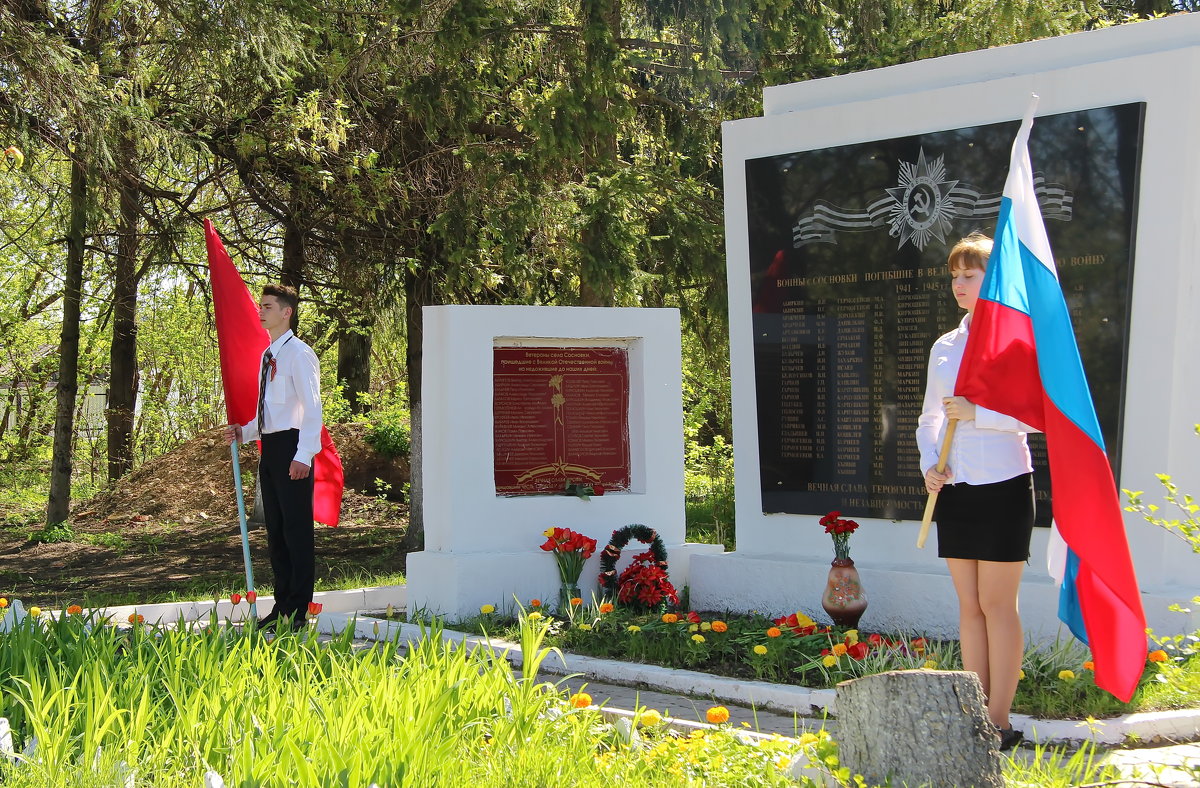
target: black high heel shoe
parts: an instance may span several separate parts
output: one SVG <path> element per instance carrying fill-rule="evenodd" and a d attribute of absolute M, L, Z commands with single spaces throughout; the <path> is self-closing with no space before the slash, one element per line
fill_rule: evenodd
<path fill-rule="evenodd" d="M 1023 738 L 1023 732 L 1014 728 L 1011 725 L 1007 728 L 1000 728 L 996 725 L 996 730 L 1000 737 L 1000 742 L 999 751 L 1006 751 L 1015 747 Z"/>

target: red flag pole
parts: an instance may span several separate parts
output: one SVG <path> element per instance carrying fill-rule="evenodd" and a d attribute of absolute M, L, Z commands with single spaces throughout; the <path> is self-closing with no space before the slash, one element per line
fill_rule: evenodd
<path fill-rule="evenodd" d="M 247 592 L 255 592 L 250 598 L 250 618 L 257 621 L 255 586 L 248 537 L 248 526 L 241 477 L 239 451 L 239 443 L 236 438 L 230 443 L 232 462 L 233 478 L 236 496 L 241 536 Z"/>
<path fill-rule="evenodd" d="M 248 384 L 254 380 L 255 354 L 260 354 L 269 342 L 264 331 L 251 316 L 255 309 L 253 299 L 229 257 L 211 221 L 206 219 L 204 223 L 215 319 L 226 400 L 227 418 L 230 423 L 239 424 L 247 420 L 244 411 L 254 406 L 252 396 L 247 394 Z M 239 441 L 235 439 L 230 443 L 233 479 L 238 509 L 247 593 L 251 593 L 250 616 L 257 621 L 256 595 L 249 544 L 247 519 L 240 472 Z M 244 328 L 231 336 L 231 328 Z"/>

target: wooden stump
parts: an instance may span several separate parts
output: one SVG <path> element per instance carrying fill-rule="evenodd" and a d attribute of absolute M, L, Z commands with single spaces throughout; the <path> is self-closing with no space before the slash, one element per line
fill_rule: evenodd
<path fill-rule="evenodd" d="M 841 763 L 873 785 L 891 781 L 890 785 L 1000 788 L 1004 787 L 996 732 L 988 717 L 981 685 L 975 673 L 958 671 L 907 670 L 882 673 L 840 683 L 837 687 L 838 746 Z"/>

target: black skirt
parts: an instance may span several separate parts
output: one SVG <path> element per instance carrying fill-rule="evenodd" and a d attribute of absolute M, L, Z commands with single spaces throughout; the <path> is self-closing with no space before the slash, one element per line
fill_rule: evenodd
<path fill-rule="evenodd" d="M 938 553 L 940 557 L 1000 562 L 1027 562 L 1034 519 L 1034 494 L 1032 474 L 1023 474 L 1005 481 L 983 485 L 953 484 L 944 486 L 939 493 L 934 513 L 938 535 Z"/>

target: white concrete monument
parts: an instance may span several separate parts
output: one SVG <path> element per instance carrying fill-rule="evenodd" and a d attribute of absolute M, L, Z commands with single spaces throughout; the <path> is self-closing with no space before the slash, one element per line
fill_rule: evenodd
<path fill-rule="evenodd" d="M 1200 420 L 1197 301 L 1200 271 L 1200 13 L 1180 16 L 766 89 L 765 116 L 724 125 L 724 158 L 735 446 L 737 552 L 692 558 L 692 604 L 701 608 L 818 613 L 833 546 L 817 522 L 824 509 L 869 507 L 882 514 L 863 518 L 850 547 L 871 602 L 860 625 L 871 630 L 905 629 L 947 635 L 957 634 L 955 591 L 934 544 L 916 549 L 921 478 L 910 435 L 917 413 L 877 404 L 898 391 L 920 403 L 921 367 L 931 342 L 954 322 L 911 341 L 890 338 L 909 322 L 931 320 L 928 308 L 917 306 L 920 291 L 946 287 L 939 263 L 905 263 L 973 228 L 992 232 L 1004 173 L 994 180 L 985 158 L 1007 169 L 1008 145 L 1033 92 L 1041 98 L 1031 146 L 1034 168 L 1046 175 L 1038 191 L 1051 233 L 1083 248 L 1100 243 L 1085 214 L 1092 209 L 1052 180 L 1076 178 L 1070 160 L 1038 155 L 1037 137 L 1058 125 L 1085 153 L 1111 156 L 1120 175 L 1099 185 L 1126 200 L 1117 308 L 1124 329 L 1107 338 L 1084 287 L 1068 294 L 1093 390 L 1108 386 L 1113 398 L 1109 451 L 1120 451 L 1119 488 L 1147 491 L 1147 501 L 1161 502 L 1156 472 L 1172 473 L 1181 488 L 1200 495 L 1200 442 L 1191 427 Z M 1150 626 L 1172 632 L 1195 629 L 1200 617 L 1167 612 L 1168 604 L 1200 594 L 1200 559 L 1168 534 L 1127 513 L 1126 526 Z M 756 387 L 756 366 L 765 357 L 760 334 L 772 325 L 801 334 L 829 330 L 859 332 L 868 345 L 874 336 L 889 351 L 837 359 L 788 357 L 785 346 L 773 404 Z M 1057 593 L 1044 567 L 1048 529 L 1037 528 L 1019 602 L 1027 629 L 1041 640 L 1067 633 L 1056 618 Z M 788 379 L 813 375 L 812 363 L 832 377 L 844 377 L 833 397 L 805 404 L 818 409 L 818 419 L 796 418 L 773 435 L 759 420 L 765 406 L 789 412 Z M 842 322 L 790 320 L 776 293 L 786 287 L 846 303 Z M 789 167 L 808 166 L 811 151 L 827 155 L 826 188 L 855 196 L 853 201 L 812 200 Z M 756 214 L 778 209 L 760 193 L 766 159 L 793 213 L 770 227 L 775 246 L 755 235 Z M 854 253 L 872 232 L 888 245 L 889 263 L 866 275 Z M 877 301 L 891 306 L 857 315 L 841 286 L 854 280 L 865 290 L 893 293 Z M 1064 282 L 1080 268 L 1105 261 L 1103 256 L 1056 249 Z M 852 192 L 848 181 L 870 164 L 888 188 Z M 819 278 L 786 272 L 791 262 L 831 259 Z M 1113 341 L 1112 363 L 1090 364 L 1087 354 L 1101 341 Z M 895 447 L 889 456 L 855 456 L 853 447 L 877 442 Z M 981 151 L 979 129 L 1005 122 L 1013 123 L 1003 147 L 995 128 Z M 822 460 L 826 426 L 850 437 Z M 817 501 L 803 514 L 775 484 Z M 890 462 L 899 482 L 877 483 Z M 900 144 L 876 161 L 875 145 Z M 781 321 L 771 325 L 758 314 L 774 310 Z M 1122 145 L 1121 151 L 1094 148 L 1104 140 Z M 986 182 L 968 182 L 968 173 L 987 172 Z M 1107 126 L 1071 122 L 1076 113 Z M 830 483 L 803 485 L 823 473 Z M 794 465 L 767 461 L 791 456 Z"/>
<path fill-rule="evenodd" d="M 615 529 L 639 522 L 658 531 L 668 552 L 670 580 L 681 590 L 688 582 L 689 556 L 722 550 L 716 545 L 685 544 L 680 327 L 678 310 L 500 306 L 437 306 L 424 309 L 422 424 L 425 550 L 407 557 L 408 609 L 453 619 L 476 615 L 483 604 L 511 610 L 516 600 L 556 600 L 559 585 L 554 556 L 540 549 L 546 528 L 568 527 L 597 540 L 596 554 L 587 562 L 579 581 L 585 599 L 597 589 L 599 554 Z M 642 547 L 632 541 L 622 555 L 625 562 Z M 570 483 L 586 497 L 563 493 Z M 603 487 L 603 494 L 586 496 L 587 488 Z"/>

